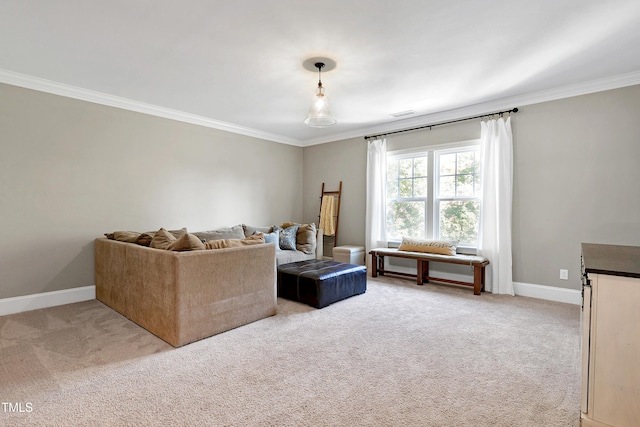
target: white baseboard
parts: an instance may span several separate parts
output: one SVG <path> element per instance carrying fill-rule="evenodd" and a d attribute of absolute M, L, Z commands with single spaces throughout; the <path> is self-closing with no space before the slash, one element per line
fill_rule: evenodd
<path fill-rule="evenodd" d="M 73 303 L 95 299 L 95 286 L 87 286 L 83 287 L 69 289 L 42 293 L 16 297 L 0 299 L 0 316 L 38 309 Z"/>
<path fill-rule="evenodd" d="M 521 296 L 579 305 L 582 305 L 582 295 L 580 290 L 569 289 L 543 285 L 533 284 L 518 282 L 513 282 L 515 296 Z M 468 282 L 473 282 L 473 274 L 468 275 L 440 272 L 435 269 L 431 269 L 429 274 L 444 279 Z M 387 265 L 384 267 L 402 273 L 416 274 L 416 268 L 405 267 L 394 265 L 390 267 Z M 384 262 L 387 263 L 387 258 Z"/>
<path fill-rule="evenodd" d="M 9 298 L 0 299 L 0 316 L 38 309 L 95 299 L 95 286 L 86 286 L 77 288 Z M 516 295 L 579 305 L 582 303 L 581 291 L 577 290 L 518 282 L 514 282 L 514 290 Z M 433 271 L 436 275 L 444 279 L 463 281 L 473 281 L 472 276 Z M 393 269 L 400 272 L 415 274 L 415 269 L 394 265 Z"/>
<path fill-rule="evenodd" d="M 549 286 L 517 282 L 513 282 L 514 290 L 516 295 L 560 302 L 578 305 L 582 305 L 582 294 L 580 290 L 555 287 Z"/>

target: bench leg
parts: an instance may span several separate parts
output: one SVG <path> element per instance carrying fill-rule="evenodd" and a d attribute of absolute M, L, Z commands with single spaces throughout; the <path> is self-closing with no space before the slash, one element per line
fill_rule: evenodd
<path fill-rule="evenodd" d="M 371 274 L 374 278 L 378 276 L 379 275 L 384 275 L 384 256 L 379 256 L 375 253 L 371 253 L 372 258 L 371 259 L 371 264 L 372 270 Z"/>
<path fill-rule="evenodd" d="M 482 290 L 484 292 L 485 274 L 485 266 L 474 266 L 474 295 L 480 295 Z"/>
<path fill-rule="evenodd" d="M 419 260 L 417 260 L 417 283 L 418 285 L 422 285 L 429 282 L 427 278 L 429 277 L 429 261 Z"/>
<path fill-rule="evenodd" d="M 428 276 L 429 278 L 429 261 L 424 260 L 422 261 L 423 267 L 423 283 L 429 283 Z"/>
<path fill-rule="evenodd" d="M 373 278 L 377 277 L 378 273 L 377 268 L 378 270 L 378 266 L 377 262 L 378 262 L 376 254 L 372 253 L 371 254 L 371 264 L 372 270 L 371 274 Z"/>

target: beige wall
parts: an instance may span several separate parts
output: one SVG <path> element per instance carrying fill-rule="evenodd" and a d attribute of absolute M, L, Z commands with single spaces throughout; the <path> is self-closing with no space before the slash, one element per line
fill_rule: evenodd
<path fill-rule="evenodd" d="M 337 191 L 342 180 L 342 193 L 340 207 L 338 238 L 337 244 L 362 244 L 365 230 L 364 215 L 366 176 L 363 172 L 366 168 L 366 145 L 360 137 L 343 141 L 323 144 L 305 148 L 304 153 L 304 185 L 303 189 L 304 201 L 303 213 L 305 222 L 313 222 L 318 223 L 319 219 L 322 184 L 324 182 L 326 191 Z"/>
<path fill-rule="evenodd" d="M 640 158 L 640 85 L 625 88 L 522 107 L 513 117 L 514 144 L 513 268 L 515 282 L 580 289 L 580 242 L 640 245 L 640 170 L 637 166 Z M 319 200 L 309 195 L 310 190 L 319 193 L 322 182 L 344 181 L 343 203 L 350 203 L 349 210 L 341 211 L 339 244 L 364 244 L 366 144 L 362 138 L 308 147 L 304 151 L 304 220 L 311 220 L 318 210 Z M 468 121 L 427 130 L 388 136 L 388 150 L 408 148 L 479 138 L 480 128 L 478 121 Z M 559 279 L 560 268 L 569 270 L 569 281 Z"/>
<path fill-rule="evenodd" d="M 4 226 L 0 243 L 0 298 L 4 298 L 93 285 L 93 239 L 113 230 L 148 230 L 185 227 L 193 231 L 245 223 L 260 225 L 302 220 L 303 149 L 184 123 L 0 84 L 0 217 Z"/>
<path fill-rule="evenodd" d="M 640 158 L 640 85 L 524 107 L 517 115 L 514 124 L 514 218 L 513 231 L 514 279 L 523 282 L 575 288 L 580 288 L 580 242 L 589 242 L 631 245 L 640 245 L 640 169 L 638 165 Z M 559 280 L 560 268 L 569 268 L 569 281 Z"/>
<path fill-rule="evenodd" d="M 0 299 L 83 286 L 93 285 L 93 238 L 117 229 L 144 230 L 187 227 L 193 231 L 241 223 L 270 224 L 290 220 L 317 223 L 322 182 L 331 190 L 343 181 L 339 244 L 364 244 L 366 142 L 359 138 L 308 147 L 304 149 L 90 103 L 0 84 L 0 217 L 5 225 L 0 243 Z M 523 107 L 514 117 L 514 281 L 579 289 L 580 241 L 640 245 L 640 168 L 636 167 L 640 156 L 640 85 Z M 474 121 L 388 137 L 389 150 L 479 138 L 479 124 Z M 570 269 L 570 281 L 559 280 L 559 268 Z"/>

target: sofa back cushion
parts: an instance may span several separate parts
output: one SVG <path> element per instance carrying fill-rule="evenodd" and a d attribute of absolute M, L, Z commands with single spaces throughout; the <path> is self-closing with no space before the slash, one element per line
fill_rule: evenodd
<path fill-rule="evenodd" d="M 235 225 L 237 226 L 221 228 L 213 230 L 192 233 L 202 241 L 206 242 L 211 240 L 232 239 L 241 239 L 245 238 L 245 236 L 242 225 Z"/>
<path fill-rule="evenodd" d="M 248 237 L 257 233 L 261 233 L 266 234 L 272 232 L 273 227 L 269 226 L 252 226 L 244 224 L 242 224 L 243 229 L 245 238 L 246 237 Z"/>

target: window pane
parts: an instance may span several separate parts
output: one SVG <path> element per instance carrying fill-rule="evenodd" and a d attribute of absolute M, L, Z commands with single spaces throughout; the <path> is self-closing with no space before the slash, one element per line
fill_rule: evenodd
<path fill-rule="evenodd" d="M 399 166 L 398 164 L 399 170 L 399 176 L 402 178 L 408 178 L 412 177 L 412 160 L 411 158 L 409 159 L 403 159 L 399 160 Z"/>
<path fill-rule="evenodd" d="M 441 175 L 450 175 L 455 174 L 456 170 L 456 153 L 452 153 L 450 154 L 444 154 L 439 156 L 439 171 Z"/>
<path fill-rule="evenodd" d="M 414 159 L 414 176 L 417 177 L 427 177 L 428 175 L 428 161 L 427 157 L 418 157 Z"/>
<path fill-rule="evenodd" d="M 390 198 L 397 198 L 398 196 L 398 183 L 397 179 L 393 179 L 395 180 L 391 180 L 387 181 L 387 197 Z"/>
<path fill-rule="evenodd" d="M 391 240 L 401 240 L 402 237 L 425 238 L 426 203 L 423 201 L 411 201 L 407 202 L 391 202 L 387 203 L 387 238 Z"/>
<path fill-rule="evenodd" d="M 402 198 L 409 198 L 413 197 L 412 179 L 401 179 L 399 182 L 400 188 L 399 193 L 399 197 Z"/>
<path fill-rule="evenodd" d="M 455 176 L 441 176 L 439 180 L 439 197 L 455 197 Z"/>
<path fill-rule="evenodd" d="M 463 175 L 457 175 L 457 181 L 456 196 L 473 196 L 474 188 L 473 183 L 474 179 L 473 175 Z"/>
<path fill-rule="evenodd" d="M 470 174 L 474 173 L 476 165 L 475 162 L 475 151 L 467 151 L 458 153 L 457 162 L 457 174 Z"/>
<path fill-rule="evenodd" d="M 475 200 L 471 201 L 444 201 L 439 203 L 439 239 L 456 240 L 461 244 L 471 246 L 476 246 L 477 242 L 478 223 L 479 213 L 479 201 Z"/>
<path fill-rule="evenodd" d="M 414 197 L 427 197 L 428 193 L 428 182 L 426 177 L 422 178 L 416 178 L 414 181 Z"/>

